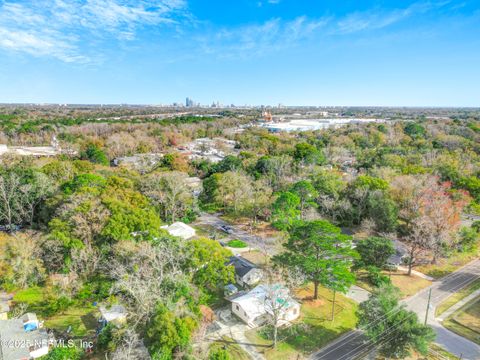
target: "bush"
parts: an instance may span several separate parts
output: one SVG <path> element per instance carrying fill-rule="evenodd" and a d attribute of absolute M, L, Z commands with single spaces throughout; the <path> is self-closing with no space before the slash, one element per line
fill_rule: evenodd
<path fill-rule="evenodd" d="M 211 360 L 231 360 L 231 357 L 227 351 L 223 349 L 219 348 L 218 348 L 210 351 L 208 359 Z"/>
<path fill-rule="evenodd" d="M 109 161 L 105 153 L 97 146 L 93 144 L 91 144 L 87 146 L 87 147 L 81 154 L 81 159 L 85 160 L 89 160 L 90 162 L 107 166 L 109 165 Z"/>
<path fill-rule="evenodd" d="M 56 347 L 43 357 L 42 356 L 42 360 L 80 360 L 82 357 L 82 351 L 75 347 Z"/>
<path fill-rule="evenodd" d="M 369 266 L 367 269 L 368 273 L 367 278 L 370 283 L 371 284 L 376 287 L 379 287 L 385 284 L 390 284 L 391 282 L 390 278 L 387 276 L 381 273 L 380 269 L 374 266 Z"/>
<path fill-rule="evenodd" d="M 231 239 L 228 243 L 227 241 L 227 246 L 233 248 L 246 248 L 248 245 L 244 242 L 240 240 L 236 239 L 232 240 Z"/>
<path fill-rule="evenodd" d="M 477 243 L 479 238 L 478 229 L 474 229 L 473 224 L 471 228 L 463 227 L 461 228 L 460 233 L 459 250 L 465 252 L 466 252 L 470 251 L 474 249 Z"/>

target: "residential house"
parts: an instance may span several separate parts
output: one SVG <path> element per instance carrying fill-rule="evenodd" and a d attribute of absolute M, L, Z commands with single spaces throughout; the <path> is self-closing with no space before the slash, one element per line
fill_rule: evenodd
<path fill-rule="evenodd" d="M 99 310 L 101 314 L 101 317 L 99 321 L 105 325 L 109 323 L 114 324 L 118 326 L 122 325 L 126 322 L 127 318 L 127 312 L 124 306 L 117 304 L 118 305 L 113 305 L 109 307 L 103 306 L 99 306 Z"/>
<path fill-rule="evenodd" d="M 0 360 L 20 360 L 35 359 L 47 354 L 49 350 L 50 339 L 46 330 L 41 328 L 42 324 L 33 313 L 29 313 L 18 319 L 0 320 Z"/>
<path fill-rule="evenodd" d="M 193 228 L 182 222 L 175 222 L 174 224 L 162 226 L 161 228 L 166 230 L 170 235 L 182 238 L 182 239 L 187 240 L 195 236 L 197 231 Z"/>
<path fill-rule="evenodd" d="M 263 275 L 262 270 L 257 267 L 257 266 L 246 259 L 240 256 L 232 256 L 227 264 L 233 266 L 235 270 L 235 279 L 237 283 L 241 286 L 253 286 L 259 283 Z"/>
<path fill-rule="evenodd" d="M 263 325 L 269 321 L 276 312 L 279 316 L 278 321 L 279 326 L 287 325 L 296 319 L 300 316 L 300 304 L 291 297 L 288 290 L 279 284 L 273 285 L 259 285 L 246 294 L 238 297 L 231 300 L 231 306 L 232 312 L 236 315 L 250 327 L 253 328 Z"/>

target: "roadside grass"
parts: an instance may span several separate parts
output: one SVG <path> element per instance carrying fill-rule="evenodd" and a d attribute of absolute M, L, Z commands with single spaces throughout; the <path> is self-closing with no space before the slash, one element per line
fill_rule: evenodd
<path fill-rule="evenodd" d="M 443 322 L 443 326 L 459 335 L 468 339 L 480 345 L 480 298 L 476 298 L 470 302 L 465 305 L 454 313 Z"/>
<path fill-rule="evenodd" d="M 226 238 L 227 236 L 225 233 L 218 229 L 213 226 L 206 224 L 194 224 L 193 227 L 195 228 L 197 237 L 206 237 L 211 238 L 216 240 L 220 240 Z"/>
<path fill-rule="evenodd" d="M 222 349 L 226 350 L 229 355 L 231 359 L 240 360 L 250 360 L 249 354 L 244 351 L 236 342 L 236 341 L 231 338 L 227 337 L 223 337 L 222 339 L 214 342 L 210 345 L 209 351 L 218 349 Z"/>
<path fill-rule="evenodd" d="M 415 275 L 408 276 L 405 272 L 399 271 L 383 271 L 382 273 L 390 278 L 392 283 L 395 287 L 399 288 L 402 298 L 406 298 L 415 294 L 419 291 L 431 285 L 431 281 L 422 278 Z M 357 274 L 357 285 L 362 288 L 366 290 L 371 292 L 373 290 L 373 286 L 368 282 L 367 277 L 367 271 L 359 271 Z"/>
<path fill-rule="evenodd" d="M 265 332 L 260 329 L 255 329 L 251 330 L 246 333 L 247 337 L 267 359 L 293 360 L 307 356 L 346 332 L 354 328 L 357 322 L 356 313 L 357 305 L 353 300 L 349 299 L 341 294 L 336 294 L 335 317 L 334 321 L 331 321 L 332 301 L 333 296 L 332 292 L 324 288 L 319 288 L 319 300 L 313 300 L 313 285 L 297 290 L 296 295 L 300 300 L 302 304 L 301 309 L 301 317 L 288 328 L 282 328 L 279 332 L 279 342 L 276 349 L 271 348 L 272 341 L 265 336 Z"/>
<path fill-rule="evenodd" d="M 436 264 L 430 264 L 420 265 L 414 268 L 415 270 L 432 277 L 436 279 L 443 277 L 455 271 L 461 267 L 478 258 L 480 255 L 479 246 L 470 252 L 455 252 L 450 256 L 446 258 L 442 258 L 438 260 Z"/>
<path fill-rule="evenodd" d="M 455 293 L 450 296 L 439 305 L 436 309 L 436 316 L 440 315 L 446 311 L 451 307 L 480 288 L 480 278 L 466 287 Z"/>
<path fill-rule="evenodd" d="M 55 330 L 59 332 L 64 332 L 71 326 L 71 336 L 74 338 L 87 338 L 95 335 L 95 332 L 98 325 L 98 318 L 99 314 L 97 309 L 90 306 L 80 307 L 73 306 L 68 309 L 46 319 L 45 324 L 46 328 Z"/>
<path fill-rule="evenodd" d="M 430 345 L 430 349 L 432 350 L 429 354 L 426 359 L 429 360 L 438 360 L 440 354 L 441 358 L 441 359 L 448 360 L 458 360 L 458 357 L 445 350 L 436 344 L 435 345 L 434 343 Z"/>
<path fill-rule="evenodd" d="M 248 245 L 244 242 L 238 239 L 234 239 L 227 242 L 227 246 L 233 248 L 246 248 Z"/>
<path fill-rule="evenodd" d="M 411 356 L 403 359 L 405 360 L 459 360 L 459 358 L 445 350 L 436 344 L 433 343 L 429 345 L 429 352 L 426 356 L 414 352 Z M 377 356 L 375 360 L 385 360 L 385 357 Z"/>

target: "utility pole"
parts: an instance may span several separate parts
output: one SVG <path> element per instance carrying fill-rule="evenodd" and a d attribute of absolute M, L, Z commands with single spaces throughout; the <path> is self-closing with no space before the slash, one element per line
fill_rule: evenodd
<path fill-rule="evenodd" d="M 431 297 L 432 290 L 430 287 L 429 292 L 428 301 L 426 311 L 425 320 L 424 324 L 427 325 L 428 316 L 429 312 Z"/>

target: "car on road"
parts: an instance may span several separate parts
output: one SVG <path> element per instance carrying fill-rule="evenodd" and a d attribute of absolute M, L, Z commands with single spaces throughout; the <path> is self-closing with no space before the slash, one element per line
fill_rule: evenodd
<path fill-rule="evenodd" d="M 222 225 L 218 228 L 221 230 L 227 233 L 228 234 L 232 234 L 234 231 L 235 230 L 231 227 L 226 225 Z"/>

